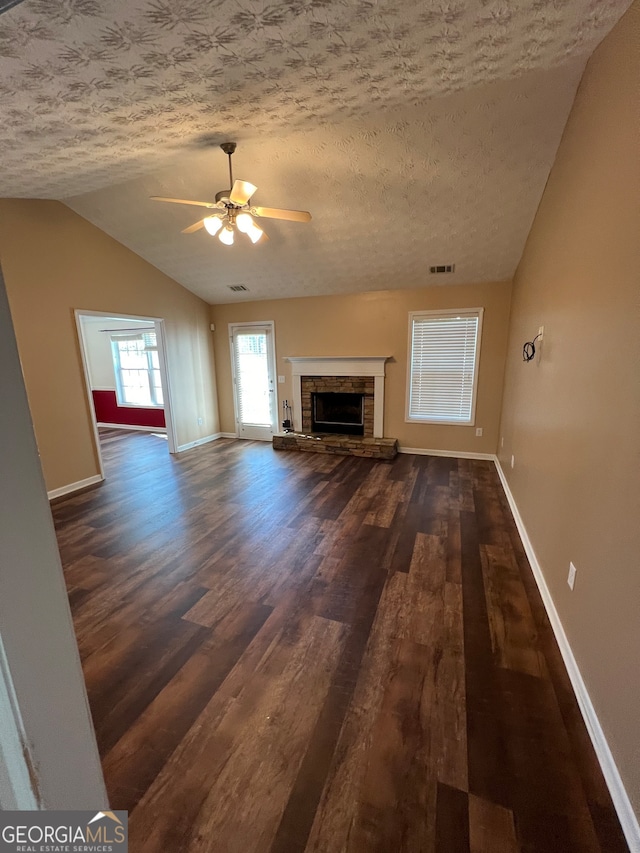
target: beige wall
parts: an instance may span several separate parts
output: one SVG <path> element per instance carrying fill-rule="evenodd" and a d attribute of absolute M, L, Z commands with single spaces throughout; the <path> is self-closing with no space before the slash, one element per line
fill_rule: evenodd
<path fill-rule="evenodd" d="M 504 442 L 500 458 L 591 698 L 636 812 L 640 814 L 640 429 L 639 285 L 640 279 L 640 5 L 637 1 L 595 52 L 586 70 L 515 280 L 502 427 Z M 537 360 L 524 365 L 520 354 L 523 343 L 534 336 L 542 324 L 546 330 Z M 574 592 L 566 582 L 570 560 L 578 567 Z M 512 453 L 516 457 L 513 471 L 509 465 Z"/>
<path fill-rule="evenodd" d="M 282 399 L 292 399 L 291 365 L 284 360 L 284 356 L 312 356 L 335 355 L 346 356 L 387 355 L 393 358 L 386 366 L 384 436 L 399 438 L 401 446 L 436 450 L 494 453 L 497 445 L 510 300 L 510 282 L 479 285 L 427 287 L 420 290 L 398 290 L 335 296 L 288 299 L 213 306 L 210 314 L 217 328 L 214 334 L 221 424 L 222 431 L 235 432 L 228 331 L 228 323 L 267 320 L 275 321 L 277 373 L 286 377 L 285 385 L 278 385 L 280 412 Z M 485 307 L 481 348 L 476 425 L 483 428 L 483 437 L 476 437 L 473 426 L 405 424 L 408 334 L 408 315 L 411 310 Z"/>
<path fill-rule="evenodd" d="M 0 200 L 0 255 L 47 487 L 50 491 L 98 474 L 98 470 L 73 310 L 80 309 L 165 318 L 168 355 L 179 446 L 217 432 L 218 426 L 212 347 L 207 304 L 57 201 Z"/>

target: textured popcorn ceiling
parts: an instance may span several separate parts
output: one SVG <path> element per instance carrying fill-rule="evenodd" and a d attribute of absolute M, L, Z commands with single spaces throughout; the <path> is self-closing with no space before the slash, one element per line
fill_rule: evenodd
<path fill-rule="evenodd" d="M 0 16 L 0 195 L 58 198 L 210 302 L 501 279 L 512 276 L 549 171 L 586 58 L 629 5 L 629 0 L 489 0 L 437 2 L 406 0 L 283 0 L 271 3 L 248 0 L 27 0 Z M 187 236 L 178 232 L 201 217 L 200 209 L 152 203 L 147 196 L 164 195 L 208 200 L 228 185 L 226 158 L 214 144 L 227 139 L 238 140 L 234 175 L 258 185 L 255 204 L 308 209 L 314 217 L 310 225 L 262 220 L 271 242 L 254 246 L 243 240 L 229 249 L 203 231 Z M 428 265 L 455 262 L 455 275 L 430 279 Z M 227 286 L 243 283 L 249 292 L 234 295 Z"/>

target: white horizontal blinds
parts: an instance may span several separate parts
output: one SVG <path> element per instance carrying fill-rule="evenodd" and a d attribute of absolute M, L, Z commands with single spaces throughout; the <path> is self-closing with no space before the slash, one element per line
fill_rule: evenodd
<path fill-rule="evenodd" d="M 246 424 L 266 426 L 271 425 L 271 415 L 269 393 L 269 372 L 267 342 L 267 334 L 261 330 L 253 332 L 236 332 L 234 339 L 235 369 L 237 387 L 238 415 L 240 424 Z"/>
<path fill-rule="evenodd" d="M 133 334 L 129 332 L 121 332 L 123 333 L 111 334 L 111 341 L 141 341 L 141 334 Z"/>
<path fill-rule="evenodd" d="M 154 331 L 133 334 L 130 332 L 124 331 L 121 333 L 115 333 L 111 334 L 111 341 L 126 341 L 143 342 L 145 349 L 157 349 L 157 339 L 156 332 Z"/>
<path fill-rule="evenodd" d="M 473 415 L 473 402 L 477 364 L 479 312 L 475 311 L 452 315 L 444 314 L 417 315 L 413 317 L 410 390 L 409 417 L 422 420 L 461 423 L 471 423 Z"/>
<path fill-rule="evenodd" d="M 143 333 L 142 337 L 145 345 L 145 349 L 150 350 L 157 350 L 157 339 L 155 331 Z"/>

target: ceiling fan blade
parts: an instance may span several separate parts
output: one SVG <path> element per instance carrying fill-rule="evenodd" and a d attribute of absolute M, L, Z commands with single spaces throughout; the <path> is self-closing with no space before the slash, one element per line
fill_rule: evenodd
<path fill-rule="evenodd" d="M 312 218 L 310 213 L 306 211 L 291 210 L 262 207 L 251 208 L 251 212 L 258 216 L 262 217 L 301 222 L 309 222 Z"/>
<path fill-rule="evenodd" d="M 151 200 L 162 202 L 166 202 L 184 204 L 190 205 L 201 206 L 208 208 L 215 208 L 216 204 L 211 202 L 197 201 L 180 199 L 161 197 L 150 197 Z"/>
<path fill-rule="evenodd" d="M 203 228 L 204 228 L 204 221 L 202 219 L 187 228 L 183 229 L 181 233 L 186 234 L 193 233 Z"/>
<path fill-rule="evenodd" d="M 248 182 L 240 180 L 235 180 L 230 194 L 229 199 L 233 204 L 240 205 L 246 204 L 251 197 L 256 192 L 257 187 Z"/>

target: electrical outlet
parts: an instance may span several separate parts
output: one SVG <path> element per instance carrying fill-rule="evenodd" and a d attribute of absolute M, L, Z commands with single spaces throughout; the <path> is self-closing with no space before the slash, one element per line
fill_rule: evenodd
<path fill-rule="evenodd" d="M 540 326 L 539 329 L 538 336 L 538 340 L 541 341 L 543 340 L 544 330 L 544 326 Z"/>
<path fill-rule="evenodd" d="M 475 432 L 476 436 L 477 437 L 481 437 L 483 434 L 483 428 L 476 428 Z"/>
<path fill-rule="evenodd" d="M 285 383 L 285 376 L 283 375 L 278 375 L 278 383 L 281 384 Z"/>
<path fill-rule="evenodd" d="M 203 419 L 202 417 L 198 417 L 197 422 L 200 427 L 203 423 Z"/>
<path fill-rule="evenodd" d="M 511 467 L 513 470 L 515 463 L 515 457 L 513 454 L 511 457 Z"/>
<path fill-rule="evenodd" d="M 501 437 L 501 448 L 505 447 L 504 446 L 504 437 Z"/>
<path fill-rule="evenodd" d="M 577 571 L 576 568 L 572 562 L 570 562 L 569 572 L 568 574 L 567 583 L 572 591 L 574 589 L 575 581 Z"/>

